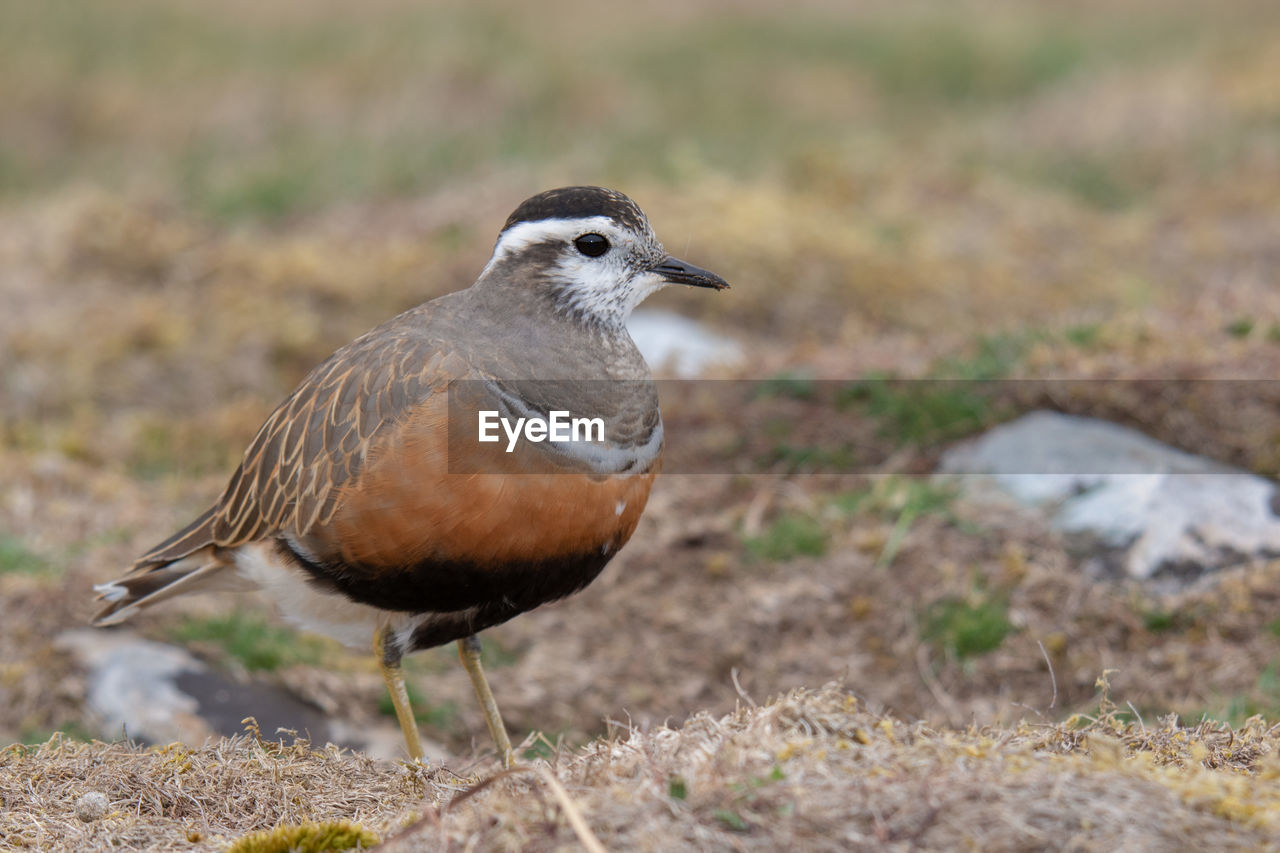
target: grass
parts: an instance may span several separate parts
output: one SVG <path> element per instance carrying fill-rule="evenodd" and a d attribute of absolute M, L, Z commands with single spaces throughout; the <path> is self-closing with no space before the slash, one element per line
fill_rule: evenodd
<path fill-rule="evenodd" d="M 1280 716 L 1280 665 L 1273 661 L 1259 672 L 1253 684 L 1247 691 L 1230 695 L 1203 709 L 1185 715 L 1189 720 L 1210 719 L 1236 727 L 1242 727 L 1250 718 L 1275 719 Z"/>
<path fill-rule="evenodd" d="M 973 595 L 965 598 L 944 598 L 931 605 L 924 614 L 921 635 L 923 639 L 934 644 L 941 650 L 963 660 L 989 653 L 999 648 L 1014 628 L 1008 617 L 1008 603 L 998 596 L 989 595 L 976 589 Z"/>
<path fill-rule="evenodd" d="M 972 383 L 925 380 L 892 380 L 885 376 L 871 376 L 851 384 L 843 389 L 838 399 L 840 406 L 857 408 L 861 412 L 880 421 L 881 434 L 890 437 L 900 445 L 932 446 L 977 432 L 990 423 L 994 417 L 991 403 L 979 387 Z"/>
<path fill-rule="evenodd" d="M 1193 616 L 1179 611 L 1160 608 L 1153 608 L 1142 611 L 1141 615 L 1144 626 L 1153 633 L 1161 633 L 1185 630 L 1192 626 L 1195 621 Z"/>
<path fill-rule="evenodd" d="M 919 518 L 930 515 L 941 516 L 949 523 L 973 532 L 972 526 L 960 522 L 953 514 L 952 507 L 958 495 L 955 484 L 937 483 L 925 478 L 887 476 L 875 478 L 870 487 L 837 494 L 830 498 L 830 505 L 843 515 L 872 514 L 892 519 L 894 523 L 876 561 L 877 567 L 882 569 L 890 567 L 903 545 L 913 526 Z"/>
<path fill-rule="evenodd" d="M 1071 154 L 1046 157 L 1026 168 L 1027 180 L 1058 190 L 1095 209 L 1110 212 L 1119 212 L 1130 208 L 1146 197 L 1155 181 L 1128 164 L 1126 160 L 1115 156 L 1103 157 L 1092 155 Z"/>
<path fill-rule="evenodd" d="M 75 741 L 87 743 L 93 741 L 97 735 L 85 723 L 79 720 L 70 720 L 52 729 L 31 729 L 24 731 L 20 734 L 18 742 L 27 745 L 34 745 L 44 743 L 56 736 L 69 741 Z"/>
<path fill-rule="evenodd" d="M 873 478 L 869 486 L 833 495 L 830 499 L 831 505 L 844 515 L 849 516 L 862 513 L 875 514 L 895 519 L 908 512 L 913 518 L 926 515 L 938 515 L 951 519 L 953 506 L 960 493 L 954 484 L 922 477 L 890 475 Z"/>
<path fill-rule="evenodd" d="M 754 393 L 757 398 L 784 398 L 798 400 L 812 400 L 818 392 L 818 383 L 813 377 L 804 372 L 796 371 L 784 371 L 768 378 L 758 383 L 755 388 Z"/>
<path fill-rule="evenodd" d="M 420 723 L 440 731 L 447 731 L 456 726 L 458 719 L 458 706 L 451 701 L 431 702 L 411 683 L 406 680 L 406 688 L 415 719 Z M 381 714 L 395 719 L 395 710 L 389 694 L 383 691 L 378 699 L 378 709 Z"/>
<path fill-rule="evenodd" d="M 29 549 L 21 539 L 0 532 L 0 575 L 13 573 L 37 575 L 46 574 L 54 569 L 50 561 Z"/>
<path fill-rule="evenodd" d="M 1171 717 L 1140 723 L 1124 721 L 1111 706 L 1091 720 L 1026 724 L 999 731 L 975 725 L 943 729 L 868 712 L 849 694 L 832 684 L 821 690 L 792 692 L 720 717 L 699 714 L 681 727 L 626 732 L 520 765 L 510 772 L 460 777 L 442 768 L 380 765 L 346 751 L 240 737 L 193 748 L 52 742 L 0 751 L 0 832 L 24 845 L 77 849 L 95 845 L 175 847 L 195 843 L 255 851 L 269 840 L 296 845 L 329 829 L 417 849 L 558 849 L 581 845 L 586 832 L 615 849 L 681 849 L 694 836 L 701 846 L 821 849 L 833 838 L 866 839 L 874 848 L 906 838 L 914 850 L 1045 848 L 1045 838 L 1087 839 L 1107 846 L 1247 850 L 1265 847 L 1280 824 L 1280 789 L 1266 762 L 1277 747 L 1275 730 L 1256 721 L 1234 729 L 1215 723 L 1182 727 Z M 86 789 L 106 795 L 111 811 L 88 824 L 76 817 L 74 803 Z"/>
<path fill-rule="evenodd" d="M 894 134 L 910 135 L 925 113 L 947 119 L 993 108 L 1012 108 L 1069 80 L 1080 71 L 1156 61 L 1181 51 L 1198 34 L 1179 14 L 1164 15 L 1159 27 L 1113 15 L 1099 20 L 1006 9 L 1000 24 L 942 7 L 905 14 L 800 8 L 785 16 L 764 8 L 730 19 L 700 10 L 674 24 L 663 14 L 625 13 L 605 32 L 559 14 L 549 19 L 502 0 L 464 6 L 383 2 L 375 15 L 335 10 L 316 16 L 241 4 L 236 15 L 136 0 L 110 12 L 10 1 L 0 5 L 1 108 L 24 117 L 0 144 L 0 192 L 22 197 L 89 176 L 117 188 L 146 180 L 181 189 L 185 203 L 212 216 L 234 220 L 277 219 L 348 198 L 402 195 L 481 178 L 497 164 L 519 168 L 550 162 L 595 172 L 677 182 L 712 165 L 743 177 L 811 156 L 817 139 L 852 145 Z M 1089 188 L 1099 180 L 1086 176 L 1068 179 Z M 690 56 L 700 56 L 699 73 L 689 73 Z M 855 121 L 870 110 L 875 121 Z"/>
<path fill-rule="evenodd" d="M 777 518 L 760 535 L 746 538 L 744 544 L 748 554 L 754 559 L 775 562 L 783 562 L 803 556 L 818 557 L 826 553 L 829 543 L 829 534 L 821 521 L 811 516 L 798 513 L 786 513 Z"/>
<path fill-rule="evenodd" d="M 975 382 L 997 380 L 1009 377 L 1023 361 L 1031 345 L 1043 335 L 1037 331 L 1029 330 L 1024 332 L 983 335 L 978 336 L 968 355 L 945 358 L 931 371 L 936 378 L 943 379 L 965 380 Z"/>
<path fill-rule="evenodd" d="M 818 445 L 802 445 L 781 441 L 775 444 L 763 462 L 765 470 L 779 470 L 783 473 L 794 474 L 823 472 L 846 473 L 853 469 L 857 461 L 856 451 L 849 444 L 833 447 Z"/>
<path fill-rule="evenodd" d="M 300 634 L 288 628 L 271 623 L 261 616 L 241 611 L 235 611 L 229 615 L 205 618 L 187 618 L 172 631 L 172 639 L 183 644 L 199 644 L 212 646 L 250 671 L 271 671 L 297 664 L 319 664 L 331 647 L 329 642 L 313 636 Z"/>
<path fill-rule="evenodd" d="M 1251 318 L 1239 318 L 1228 323 L 1225 330 L 1230 337 L 1239 338 L 1246 338 L 1253 332 L 1255 325 L 1255 321 Z"/>
<path fill-rule="evenodd" d="M 1073 325 L 1065 329 L 1064 336 L 1069 343 L 1080 348 L 1091 348 L 1097 344 L 1102 332 L 1102 326 L 1096 323 Z"/>

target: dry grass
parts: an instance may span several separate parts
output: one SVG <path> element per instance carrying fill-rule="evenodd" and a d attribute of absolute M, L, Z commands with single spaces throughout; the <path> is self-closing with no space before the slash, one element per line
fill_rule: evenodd
<path fill-rule="evenodd" d="M 855 697 L 832 684 L 820 690 L 792 692 L 762 706 L 747 705 L 723 718 L 699 713 L 678 728 L 616 729 L 604 739 L 502 772 L 485 767 L 461 777 L 443 769 L 381 764 L 334 750 L 241 737 L 193 750 L 176 745 L 148 750 L 121 744 L 74 744 L 59 740 L 0 752 L 1 835 L 10 846 L 216 849 L 251 831 L 344 820 L 384 839 L 387 851 L 491 849 L 558 850 L 604 838 L 611 849 L 1002 849 L 1261 849 L 1273 844 L 1280 821 L 1279 734 L 1255 718 L 1236 730 L 1222 724 L 1179 725 L 1175 720 L 1120 723 L 1110 705 L 1099 718 L 1061 723 L 942 730 L 865 711 Z M 87 821 L 77 816 L 77 804 L 89 791 L 106 795 L 107 813 Z"/>

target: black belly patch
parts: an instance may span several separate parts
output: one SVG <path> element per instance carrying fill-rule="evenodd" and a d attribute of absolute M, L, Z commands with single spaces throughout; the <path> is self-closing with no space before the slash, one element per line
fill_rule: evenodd
<path fill-rule="evenodd" d="M 506 613 L 500 621 L 578 591 L 595 579 L 614 554 L 613 547 L 606 556 L 601 550 L 548 560 L 528 560 L 481 566 L 467 561 L 449 560 L 428 560 L 397 568 L 318 563 L 297 552 L 284 538 L 277 538 L 277 544 L 281 554 L 307 572 L 316 587 L 339 593 L 354 601 L 391 611 L 410 613 L 458 614 L 462 611 L 476 610 L 493 614 Z"/>

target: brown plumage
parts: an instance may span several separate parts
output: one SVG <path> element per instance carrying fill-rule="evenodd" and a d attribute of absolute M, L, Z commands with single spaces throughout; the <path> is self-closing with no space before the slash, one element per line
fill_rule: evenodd
<path fill-rule="evenodd" d="M 313 370 L 260 428 L 220 498 L 195 521 L 139 558 L 124 578 L 97 587 L 102 605 L 94 623 L 113 624 L 174 595 L 201 590 L 261 587 L 297 623 L 353 643 L 372 634 L 412 755 L 421 755 L 397 664 L 404 653 L 456 640 L 505 761 L 511 751 L 478 663 L 477 632 L 588 584 L 633 533 L 660 465 L 661 421 L 648 371 L 621 323 L 650 290 L 669 282 L 724 288 L 719 277 L 664 255 L 640 211 L 626 196 L 594 188 L 571 188 L 536 196 L 517 209 L 500 236 L 493 258 L 475 285 L 402 314 L 351 342 Z M 544 419 L 555 409 L 605 422 L 605 440 L 597 446 L 524 442 L 511 454 L 503 442 L 480 443 L 471 427 L 480 409 Z"/>

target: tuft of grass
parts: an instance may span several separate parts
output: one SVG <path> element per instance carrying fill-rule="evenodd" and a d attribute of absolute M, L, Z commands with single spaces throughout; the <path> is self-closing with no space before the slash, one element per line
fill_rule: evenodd
<path fill-rule="evenodd" d="M 877 567 L 885 568 L 891 564 L 904 543 L 911 528 L 918 518 L 928 515 L 942 515 L 949 523 L 960 524 L 952 512 L 952 506 L 959 493 L 955 484 L 910 477 L 889 476 L 876 479 L 871 488 L 840 493 L 832 497 L 830 503 L 839 512 L 847 516 L 859 513 L 871 513 L 893 518 L 894 525 L 877 560 Z"/>
<path fill-rule="evenodd" d="M 0 574 L 44 574 L 50 572 L 53 566 L 47 559 L 32 551 L 19 538 L 0 532 Z"/>
<path fill-rule="evenodd" d="M 301 635 L 289 628 L 272 624 L 257 615 L 237 611 L 225 616 L 206 618 L 189 618 L 174 630 L 172 637 L 182 644 L 203 643 L 215 645 L 250 671 L 271 671 L 295 664 L 318 664 L 324 659 L 327 643 L 319 638 Z"/>
<path fill-rule="evenodd" d="M 507 647 L 493 637 L 486 637 L 481 646 L 481 663 L 487 669 L 497 669 L 512 666 L 519 662 L 523 654 L 520 650 Z"/>
<path fill-rule="evenodd" d="M 966 599 L 955 597 L 941 599 L 929 607 L 923 621 L 922 638 L 962 659 L 982 655 L 997 649 L 1015 628 L 1008 618 L 1008 604 L 1000 598 L 980 595 Z"/>
<path fill-rule="evenodd" d="M 796 513 L 788 513 L 779 517 L 759 536 L 747 538 L 744 543 L 747 551 L 753 558 L 770 561 L 784 561 L 803 556 L 821 556 L 826 553 L 829 543 L 829 536 L 823 524 L 816 518 Z"/>
<path fill-rule="evenodd" d="M 836 403 L 842 407 L 855 405 L 881 421 L 880 434 L 892 438 L 900 445 L 910 444 L 931 445 L 955 439 L 979 431 L 992 420 L 991 404 L 973 383 L 961 381 L 909 380 L 894 381 L 882 375 L 873 375 L 854 382 L 842 389 Z"/>
<path fill-rule="evenodd" d="M 756 398 L 786 398 L 800 400 L 810 400 L 815 397 L 817 390 L 816 380 L 801 371 L 784 371 L 762 381 L 758 385 L 755 392 Z"/>
<path fill-rule="evenodd" d="M 458 719 L 458 708 L 456 703 L 447 700 L 439 703 L 430 703 L 412 683 L 406 681 L 406 691 L 417 722 L 438 730 L 447 730 L 453 727 Z M 395 710 L 390 695 L 384 692 L 379 699 L 378 710 L 385 716 L 395 718 Z"/>
<path fill-rule="evenodd" d="M 1102 328 L 1100 324 L 1093 323 L 1075 325 L 1066 329 L 1064 333 L 1065 339 L 1074 346 L 1086 349 L 1095 346 L 1099 340 Z"/>
<path fill-rule="evenodd" d="M 1141 612 L 1143 623 L 1147 630 L 1153 633 L 1162 633 L 1185 630 L 1195 621 L 1187 614 L 1177 611 L 1171 611 L 1160 608 L 1153 608 Z"/>
<path fill-rule="evenodd" d="M 787 473 L 815 473 L 820 472 L 843 473 L 852 470 L 857 458 L 855 450 L 848 444 L 832 447 L 817 445 L 798 445 L 783 441 L 774 445 L 769 453 L 765 464 L 770 468 L 780 467 Z"/>
<path fill-rule="evenodd" d="M 950 517 L 952 508 L 959 495 L 959 489 L 954 483 L 933 480 L 928 478 L 892 475 L 876 478 L 869 488 L 852 490 L 834 495 L 830 504 L 843 514 L 872 513 L 896 518 L 908 511 L 915 517 L 926 515 L 940 515 Z"/>
<path fill-rule="evenodd" d="M 1273 662 L 1260 672 L 1251 690 L 1229 696 L 1216 705 L 1188 716 L 1197 721 L 1204 719 L 1217 720 L 1239 728 L 1250 718 L 1259 716 L 1269 720 L 1280 719 L 1280 666 Z"/>
<path fill-rule="evenodd" d="M 682 777 L 674 776 L 669 780 L 668 789 L 668 794 L 670 798 L 677 800 L 683 800 L 687 799 L 688 793 L 688 788 L 687 783 Z"/>
<path fill-rule="evenodd" d="M 1032 181 L 1061 191 L 1093 208 L 1106 212 L 1121 211 L 1131 207 L 1139 200 L 1144 183 L 1125 163 L 1099 157 L 1073 154 L 1053 156 L 1029 168 L 1026 176 Z"/>
<path fill-rule="evenodd" d="M 94 741 L 95 735 L 83 722 L 76 720 L 71 720 L 60 724 L 56 729 L 30 729 L 24 730 L 20 733 L 18 742 L 27 745 L 34 745 L 46 742 L 56 735 L 61 735 L 63 739 L 78 742 L 88 743 Z"/>
<path fill-rule="evenodd" d="M 749 825 L 746 821 L 736 810 L 721 808 L 713 811 L 713 817 L 722 824 L 729 829 L 738 832 L 747 832 L 749 829 Z"/>
<path fill-rule="evenodd" d="M 976 340 L 974 352 L 968 356 L 944 359 L 932 371 L 934 376 L 938 378 L 981 381 L 1007 378 L 1024 360 L 1031 346 L 1041 335 L 1037 332 L 1029 332 L 983 335 Z"/>
<path fill-rule="evenodd" d="M 1234 320 L 1227 324 L 1225 328 L 1226 333 L 1232 337 L 1241 339 L 1246 338 L 1252 333 L 1255 327 L 1255 322 L 1253 318 L 1242 317 Z"/>

